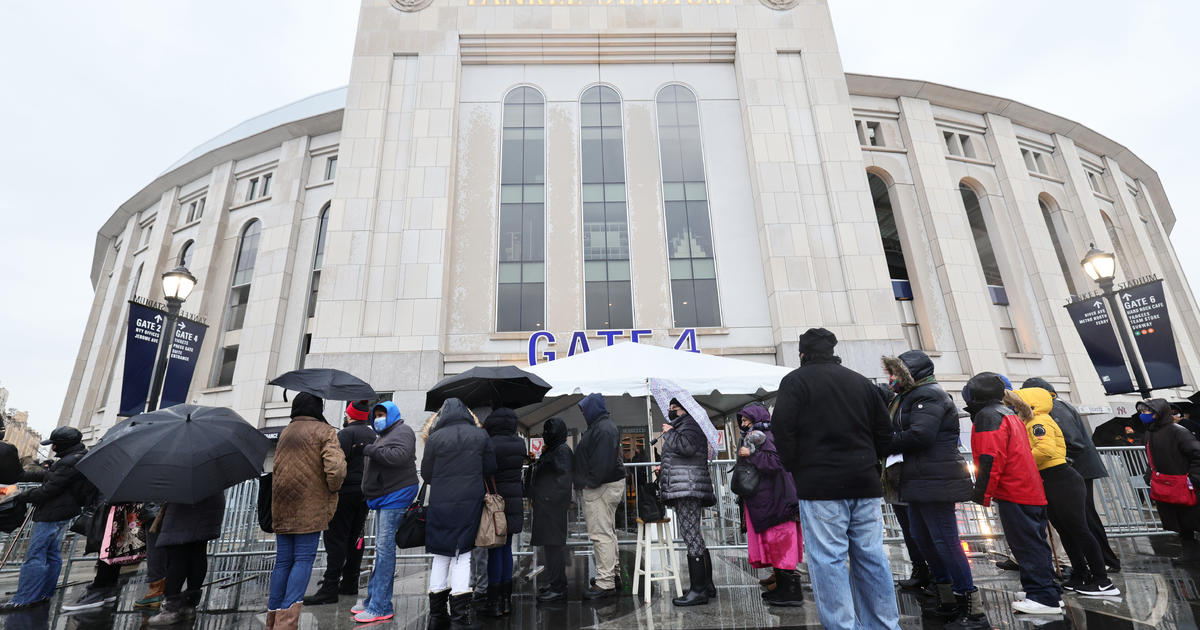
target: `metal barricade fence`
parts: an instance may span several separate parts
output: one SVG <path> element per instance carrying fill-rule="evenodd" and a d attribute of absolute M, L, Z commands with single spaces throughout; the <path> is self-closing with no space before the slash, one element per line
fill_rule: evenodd
<path fill-rule="evenodd" d="M 273 568 L 275 549 L 274 535 L 263 532 L 258 525 L 257 508 L 258 480 L 250 480 L 226 490 L 226 510 L 221 537 L 209 544 L 209 582 L 215 587 L 206 589 L 204 608 L 210 610 L 239 609 L 244 583 L 267 576 Z M 1142 476 L 1147 470 L 1145 448 L 1135 447 L 1106 447 L 1098 450 L 1110 476 L 1093 481 L 1097 509 L 1111 538 L 1163 534 L 1160 519 L 1149 498 L 1149 489 Z M 728 485 L 734 459 L 711 461 L 710 470 L 717 502 L 713 509 L 705 510 L 702 524 L 711 549 L 745 549 L 747 544 L 737 499 Z M 1006 552 L 995 506 L 987 508 L 973 503 L 958 504 L 959 536 L 968 543 L 987 543 L 974 551 Z M 635 545 L 637 506 L 637 471 L 658 466 L 658 462 L 626 463 L 628 471 L 626 499 L 620 504 L 616 515 L 619 546 Z M 2 553 L 10 553 L 8 563 L 0 572 L 0 577 L 16 575 L 32 530 L 31 523 L 19 532 L 4 535 Z M 66 586 L 74 563 L 94 564 L 95 557 L 83 555 L 83 538 L 68 532 L 63 547 L 64 570 L 59 583 Z M 569 526 L 568 545 L 581 555 L 591 555 L 580 504 L 576 500 Z M 901 531 L 891 506 L 883 505 L 884 542 L 901 543 Z M 370 514 L 364 534 L 364 574 L 374 563 L 374 513 Z M 419 549 L 398 550 L 397 565 L 424 563 L 430 556 Z M 528 544 L 529 527 L 514 540 L 514 556 L 529 556 L 533 553 Z M 321 547 L 314 572 L 323 571 L 325 556 Z"/>

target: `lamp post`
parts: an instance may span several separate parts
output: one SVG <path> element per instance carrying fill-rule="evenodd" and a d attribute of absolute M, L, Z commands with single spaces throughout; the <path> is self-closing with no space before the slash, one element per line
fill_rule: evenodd
<path fill-rule="evenodd" d="M 1126 326 L 1118 320 L 1118 304 L 1114 290 L 1113 292 L 1116 263 L 1114 254 L 1097 249 L 1093 243 L 1089 243 L 1090 248 L 1081 262 L 1087 276 L 1098 284 L 1111 313 L 1111 319 L 1118 331 L 1118 335 L 1133 372 L 1141 398 L 1146 399 L 1150 398 L 1151 391 Z"/>
<path fill-rule="evenodd" d="M 175 334 L 175 328 L 181 307 L 195 286 L 196 278 L 182 265 L 162 275 L 162 286 L 165 300 L 168 307 L 167 317 L 160 335 L 159 346 L 146 408 L 147 412 L 156 410 L 158 406 L 170 352 Z"/>

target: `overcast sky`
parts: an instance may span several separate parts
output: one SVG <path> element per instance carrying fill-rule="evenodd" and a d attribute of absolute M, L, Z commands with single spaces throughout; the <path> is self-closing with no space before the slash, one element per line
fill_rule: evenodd
<path fill-rule="evenodd" d="M 45 2 L 0 2 L 0 210 L 3 262 L 0 266 L 0 384 L 11 391 L 10 406 L 30 411 L 32 424 L 45 434 L 56 424 L 93 295 L 88 277 L 96 232 L 114 209 L 191 148 L 245 119 L 347 81 L 359 2 L 348 0 Z M 1200 109 L 1200 82 L 1194 67 L 1200 53 L 1194 26 L 1200 22 L 1200 2 L 1036 1 L 831 0 L 834 21 L 846 71 L 929 80 L 1010 98 L 1083 123 L 1127 146 L 1158 171 L 1179 220 L 1172 237 L 1189 275 L 1200 279 L 1200 222 L 1185 188 L 1200 168 L 1196 114 Z"/>

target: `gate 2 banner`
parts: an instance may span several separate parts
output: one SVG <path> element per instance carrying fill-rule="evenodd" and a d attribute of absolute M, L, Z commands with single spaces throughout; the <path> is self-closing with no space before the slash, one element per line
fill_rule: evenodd
<path fill-rule="evenodd" d="M 172 348 L 169 356 L 160 405 L 163 408 L 186 402 L 199 351 L 203 341 L 207 326 L 182 318 L 178 318 Z"/>
<path fill-rule="evenodd" d="M 1089 356 L 1099 376 L 1107 394 L 1122 394 L 1132 392 L 1135 388 L 1120 349 L 1104 299 L 1096 298 L 1067 304 L 1067 309 Z"/>
<path fill-rule="evenodd" d="M 121 400 L 118 415 L 123 416 L 136 415 L 144 411 L 148 395 L 162 327 L 166 316 L 161 311 L 130 301 L 129 306 L 129 318 L 127 331 Z"/>
<path fill-rule="evenodd" d="M 1152 388 L 1157 389 L 1179 386 L 1184 383 L 1173 336 L 1173 332 L 1161 280 L 1123 289 L 1118 295 L 1121 301 Z"/>

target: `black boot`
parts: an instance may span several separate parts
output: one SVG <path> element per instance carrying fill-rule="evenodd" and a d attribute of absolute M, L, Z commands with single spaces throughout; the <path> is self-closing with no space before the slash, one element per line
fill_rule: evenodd
<path fill-rule="evenodd" d="M 503 609 L 501 601 L 499 584 L 489 584 L 487 588 L 487 597 L 485 607 L 479 612 L 483 616 L 496 618 L 503 616 Z"/>
<path fill-rule="evenodd" d="M 500 584 L 500 599 L 502 611 L 505 616 L 511 613 L 512 581 L 507 581 Z"/>
<path fill-rule="evenodd" d="M 1190 565 L 1195 564 L 1200 564 L 1200 541 L 1193 539 L 1181 539 L 1182 551 L 1181 555 L 1171 558 L 1171 562 L 1178 564 Z"/>
<path fill-rule="evenodd" d="M 357 596 L 359 589 L 359 576 L 357 570 L 352 573 L 344 574 L 340 580 L 340 586 L 336 592 L 340 595 L 350 595 Z"/>
<path fill-rule="evenodd" d="M 781 569 L 773 568 L 771 587 L 770 585 L 767 591 L 763 591 L 760 595 L 765 602 L 771 594 L 776 590 L 782 587 L 782 574 L 785 572 Z"/>
<path fill-rule="evenodd" d="M 337 580 L 331 581 L 327 578 L 322 580 L 316 592 L 311 595 L 304 597 L 303 602 L 306 605 L 322 605 L 338 602 L 338 590 L 339 584 Z"/>
<path fill-rule="evenodd" d="M 932 575 L 927 564 L 914 564 L 910 577 L 908 579 L 900 580 L 896 583 L 900 588 L 905 589 L 918 590 L 923 588 L 932 581 Z"/>
<path fill-rule="evenodd" d="M 705 582 L 706 576 L 703 556 L 687 556 L 690 584 L 688 592 L 681 597 L 673 598 L 672 603 L 677 606 L 688 606 L 705 605 L 710 600 L 707 594 L 709 585 Z"/>
<path fill-rule="evenodd" d="M 717 591 L 712 576 L 712 560 L 709 550 L 705 549 L 703 556 L 705 564 L 706 583 L 707 585 L 706 595 L 711 598 L 717 597 Z"/>
<path fill-rule="evenodd" d="M 983 609 L 980 592 L 977 587 L 970 592 L 963 594 L 954 594 L 959 608 L 959 617 L 952 622 L 944 626 L 948 630 L 983 630 L 990 629 L 991 625 Z"/>
<path fill-rule="evenodd" d="M 183 592 L 182 594 L 184 607 L 181 612 L 184 617 L 190 619 L 196 616 L 198 607 L 200 604 L 202 593 L 200 589 L 191 589 Z"/>
<path fill-rule="evenodd" d="M 446 589 L 441 591 L 429 593 L 429 608 L 427 630 L 449 630 L 451 622 L 449 612 L 448 604 L 450 589 Z"/>
<path fill-rule="evenodd" d="M 935 585 L 936 591 L 936 596 L 931 606 L 923 608 L 923 617 L 931 619 L 939 619 L 943 621 L 949 621 L 955 619 L 959 614 L 959 606 L 953 592 L 951 584 L 947 583 L 938 583 Z"/>
<path fill-rule="evenodd" d="M 449 606 L 450 630 L 479 630 L 480 626 L 474 622 L 471 602 L 472 596 L 469 592 L 458 595 L 453 595 L 449 597 Z"/>
<path fill-rule="evenodd" d="M 766 595 L 763 599 L 769 605 L 789 607 L 799 607 L 803 605 L 803 598 L 798 571 L 779 571 L 776 583 L 776 588 Z"/>

